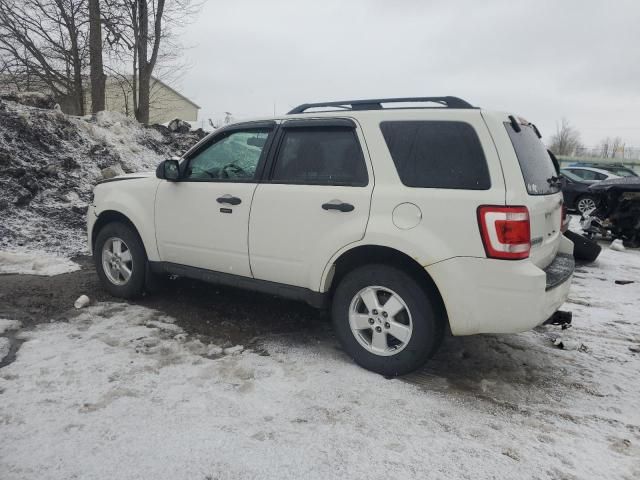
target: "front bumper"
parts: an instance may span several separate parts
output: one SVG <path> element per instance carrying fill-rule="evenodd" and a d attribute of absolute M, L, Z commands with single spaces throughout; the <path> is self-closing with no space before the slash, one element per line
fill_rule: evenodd
<path fill-rule="evenodd" d="M 560 253 L 550 266 L 542 270 L 528 260 L 511 261 L 466 257 L 458 257 L 432 265 L 426 269 L 438 287 L 443 298 L 449 319 L 451 330 L 454 335 L 467 335 L 481 333 L 514 333 L 527 331 L 545 322 L 567 299 L 569 292 L 574 265 L 572 256 Z"/>
<path fill-rule="evenodd" d="M 94 225 L 97 219 L 97 216 L 95 212 L 95 206 L 92 204 L 90 204 L 87 211 L 86 215 L 87 231 L 88 247 L 89 255 L 93 254 L 92 248 L 93 250 L 92 234 Z"/>

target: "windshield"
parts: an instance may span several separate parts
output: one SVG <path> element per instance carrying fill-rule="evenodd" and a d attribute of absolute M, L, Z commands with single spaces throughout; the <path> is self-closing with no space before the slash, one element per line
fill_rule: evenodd
<path fill-rule="evenodd" d="M 510 122 L 504 122 L 505 127 L 511 140 L 513 146 L 521 169 L 528 193 L 531 195 L 548 195 L 558 193 L 561 187 L 559 183 L 555 181 L 556 173 L 553 163 L 545 147 L 536 134 L 532 126 L 524 125 L 520 125 L 520 132 L 516 132 Z"/>

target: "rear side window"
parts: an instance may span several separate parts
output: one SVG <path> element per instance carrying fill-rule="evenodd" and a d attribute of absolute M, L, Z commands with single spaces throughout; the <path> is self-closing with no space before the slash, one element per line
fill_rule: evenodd
<path fill-rule="evenodd" d="M 556 171 L 552 161 L 545 147 L 531 126 L 524 125 L 520 125 L 522 131 L 516 132 L 510 122 L 504 122 L 505 127 L 511 140 L 513 146 L 521 169 L 528 193 L 531 195 L 547 195 L 559 192 L 561 187 L 558 182 L 551 181 L 556 175 Z"/>
<path fill-rule="evenodd" d="M 298 128 L 286 128 L 280 146 L 271 178 L 272 182 L 283 183 L 321 185 L 362 186 L 368 185 L 368 177 L 364 158 L 354 130 L 350 128 L 338 127 L 302 127 Z"/>
<path fill-rule="evenodd" d="M 491 185 L 487 164 L 481 144 L 473 127 L 467 123 L 452 121 L 389 121 L 381 123 L 381 130 L 403 184 L 410 187 L 482 190 L 489 189 Z"/>

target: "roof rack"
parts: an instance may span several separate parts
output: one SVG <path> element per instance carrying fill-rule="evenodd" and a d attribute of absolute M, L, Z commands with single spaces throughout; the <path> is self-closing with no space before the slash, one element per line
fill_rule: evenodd
<path fill-rule="evenodd" d="M 289 111 L 288 114 L 296 114 L 303 113 L 307 110 L 312 108 L 327 107 L 335 107 L 339 109 L 355 111 L 368 110 L 379 110 L 383 109 L 382 103 L 420 103 L 425 102 L 441 104 L 438 108 L 469 109 L 476 108 L 464 100 L 453 96 L 443 96 L 441 97 L 418 97 L 353 100 L 315 103 L 302 104 Z M 416 107 L 419 108 L 430 108 L 428 107 Z"/>

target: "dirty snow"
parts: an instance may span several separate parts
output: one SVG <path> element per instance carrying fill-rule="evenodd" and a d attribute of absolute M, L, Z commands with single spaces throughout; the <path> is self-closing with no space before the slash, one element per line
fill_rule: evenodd
<path fill-rule="evenodd" d="M 10 348 L 10 342 L 8 338 L 0 337 L 0 361 L 1 363 L 8 354 L 9 354 Z"/>
<path fill-rule="evenodd" d="M 101 111 L 94 117 L 72 117 L 59 111 L 36 108 L 0 99 L 0 219 L 0 249 L 16 246 L 72 256 L 86 251 L 85 215 L 94 184 L 102 178 L 101 170 L 109 167 L 129 173 L 153 170 L 162 159 L 181 154 L 204 136 L 204 132 L 192 132 L 185 134 L 176 134 L 161 126 L 146 127 L 121 114 Z"/>
<path fill-rule="evenodd" d="M 545 327 L 519 335 L 488 335 L 447 339 L 442 349 L 424 371 L 390 381 L 355 366 L 328 336 L 311 343 L 291 337 L 266 339 L 260 350 L 221 356 L 214 339 L 194 338 L 180 331 L 172 319 L 150 309 L 122 304 L 100 304 L 84 309 L 66 323 L 50 323 L 17 333 L 24 340 L 13 363 L 0 370 L 0 470 L 3 480 L 41 478 L 125 479 L 348 478 L 497 478 L 634 479 L 640 477 L 640 355 L 630 349 L 639 344 L 640 252 L 604 250 L 596 264 L 578 267 L 568 307 L 574 311 L 574 328 Z M 562 350 L 553 345 L 556 338 L 586 346 L 577 350 Z M 637 281 L 626 285 L 615 285 L 619 279 Z"/>
<path fill-rule="evenodd" d="M 21 322 L 15 320 L 11 320 L 5 319 L 0 318 L 0 335 L 4 334 L 6 332 L 20 329 L 22 325 Z"/>
<path fill-rule="evenodd" d="M 51 276 L 76 271 L 80 269 L 80 265 L 62 256 L 39 251 L 0 251 L 0 274 L 25 274 Z"/>

